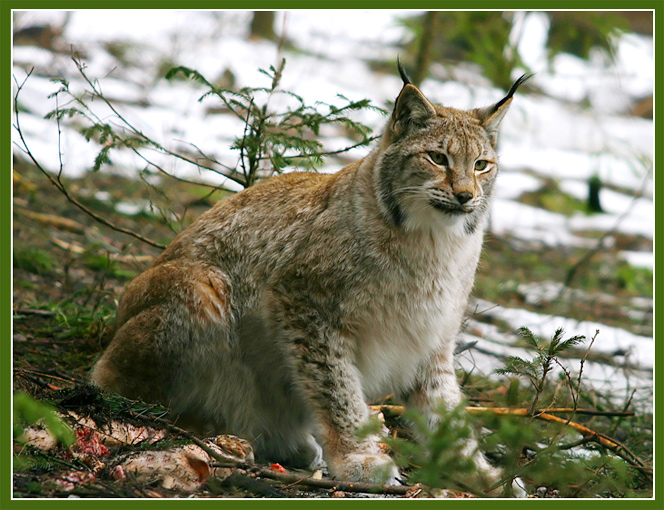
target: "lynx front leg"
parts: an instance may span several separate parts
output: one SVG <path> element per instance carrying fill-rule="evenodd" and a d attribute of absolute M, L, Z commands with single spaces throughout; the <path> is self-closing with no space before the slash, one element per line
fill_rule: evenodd
<path fill-rule="evenodd" d="M 338 479 L 376 483 L 398 484 L 399 473 L 391 458 L 380 451 L 374 438 L 357 439 L 356 430 L 367 422 L 369 415 L 357 371 L 349 358 L 350 348 L 344 344 L 344 338 L 322 322 L 315 312 L 310 310 L 289 321 L 284 321 L 281 330 L 285 340 L 292 353 L 294 378 L 297 388 L 301 391 L 312 411 L 317 423 L 326 461 L 332 475 Z"/>
<path fill-rule="evenodd" d="M 462 400 L 462 395 L 454 369 L 452 346 L 433 354 L 421 367 L 415 389 L 407 396 L 406 401 L 407 406 L 415 408 L 427 417 L 430 430 L 434 430 L 440 418 L 438 411 L 441 405 L 444 404 L 451 409 L 461 404 Z M 463 453 L 472 458 L 480 478 L 486 486 L 492 486 L 503 477 L 502 471 L 491 465 L 479 450 L 476 438 L 470 437 Z M 523 482 L 516 478 L 512 484 L 513 493 L 518 497 L 525 497 L 526 493 L 523 488 Z M 499 488 L 497 492 L 502 492 Z"/>

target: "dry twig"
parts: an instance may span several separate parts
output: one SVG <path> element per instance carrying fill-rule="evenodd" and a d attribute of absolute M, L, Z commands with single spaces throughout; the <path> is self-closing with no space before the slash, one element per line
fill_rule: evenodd
<path fill-rule="evenodd" d="M 555 414 L 568 414 L 575 413 L 581 415 L 615 417 L 623 417 L 634 416 L 636 413 L 629 411 L 600 411 L 588 409 L 560 408 L 551 408 L 549 409 L 542 409 L 536 410 L 536 414 L 542 413 Z M 405 406 L 393 405 L 373 405 L 369 407 L 375 411 L 381 411 L 385 416 L 394 417 L 402 415 L 405 410 Z M 501 409 L 499 408 L 466 407 L 466 411 L 473 413 L 471 410 L 484 409 Z"/>
<path fill-rule="evenodd" d="M 219 464 L 213 464 L 212 467 L 233 467 L 247 470 L 261 477 L 276 480 L 284 484 L 298 485 L 302 485 L 307 487 L 347 492 L 380 494 L 409 496 L 414 497 L 422 490 L 421 486 L 398 486 L 374 484 L 310 478 L 293 474 L 283 473 L 250 464 L 231 464 L 226 462 Z"/>
<path fill-rule="evenodd" d="M 149 263 L 155 258 L 150 255 L 124 255 L 116 253 L 107 253 L 108 257 L 110 261 L 114 261 L 126 263 L 136 262 L 145 263 Z M 78 255 L 83 254 L 86 250 L 84 247 L 76 243 L 72 243 L 53 237 L 50 240 L 55 244 L 64 250 L 71 252 Z"/>
<path fill-rule="evenodd" d="M 51 226 L 60 230 L 66 230 L 74 233 L 81 234 L 84 232 L 84 226 L 77 221 L 62 217 L 49 214 L 38 213 L 15 205 L 13 210 L 18 212 L 22 215 L 44 226 Z"/>

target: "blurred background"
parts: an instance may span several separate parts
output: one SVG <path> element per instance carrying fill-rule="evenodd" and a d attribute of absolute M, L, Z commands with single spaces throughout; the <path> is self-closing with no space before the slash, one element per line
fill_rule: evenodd
<path fill-rule="evenodd" d="M 468 390 L 489 391 L 479 375 L 496 379 L 493 372 L 509 356 L 527 356 L 530 352 L 515 330 L 523 325 L 547 339 L 558 328 L 587 337 L 586 343 L 566 354 L 569 373 L 578 374 L 582 358 L 585 400 L 605 409 L 633 408 L 647 417 L 638 425 L 648 451 L 651 434 L 653 347 L 653 80 L 653 11 L 452 11 L 197 11 L 87 10 L 83 11 L 14 11 L 13 72 L 20 133 L 14 129 L 14 340 L 17 366 L 40 365 L 47 354 L 62 372 L 83 375 L 108 339 L 116 298 L 129 279 L 140 272 L 171 238 L 214 202 L 249 185 L 244 166 L 251 155 L 241 141 L 253 128 L 248 123 L 255 99 L 269 111 L 287 111 L 307 105 L 330 116 L 330 104 L 346 106 L 347 118 L 295 133 L 300 140 L 318 141 L 317 156 L 297 157 L 303 145 L 275 142 L 268 157 L 255 159 L 257 176 L 303 168 L 330 173 L 367 154 L 383 126 L 402 84 L 396 69 L 397 56 L 425 95 L 436 103 L 463 109 L 484 106 L 501 98 L 514 80 L 526 72 L 536 74 L 518 93 L 502 125 L 499 146 L 501 169 L 484 250 L 466 325 L 459 339 L 459 364 Z M 112 224 L 110 228 L 89 216 L 80 204 Z M 153 241 L 150 245 L 117 229 L 129 230 Z M 188 69 L 169 74 L 178 65 Z"/>

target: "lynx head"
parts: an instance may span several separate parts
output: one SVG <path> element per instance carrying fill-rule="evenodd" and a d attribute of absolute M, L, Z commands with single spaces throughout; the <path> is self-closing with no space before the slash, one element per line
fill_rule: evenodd
<path fill-rule="evenodd" d="M 508 109 L 515 91 L 529 76 L 523 75 L 514 83 L 505 97 L 496 103 L 487 107 L 464 111 L 432 104 L 410 81 L 400 64 L 399 69 L 404 85 L 396 101 L 393 112 L 383 135 L 380 158 L 377 162 L 379 201 L 385 214 L 396 226 L 408 229 L 462 227 L 460 232 L 473 233 L 486 213 L 489 199 L 498 169 L 496 147 L 499 125 Z"/>

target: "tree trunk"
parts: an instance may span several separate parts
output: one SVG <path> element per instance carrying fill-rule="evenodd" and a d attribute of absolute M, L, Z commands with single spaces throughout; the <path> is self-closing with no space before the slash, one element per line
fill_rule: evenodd
<path fill-rule="evenodd" d="M 415 70 L 412 80 L 415 85 L 419 87 L 421 83 L 427 75 L 431 57 L 431 49 L 434 42 L 439 12 L 435 11 L 429 11 L 424 14 L 422 33 Z"/>
<path fill-rule="evenodd" d="M 273 40 L 277 38 L 274 29 L 274 25 L 275 15 L 274 11 L 254 11 L 250 29 L 250 37 L 255 38 L 261 38 Z"/>
<path fill-rule="evenodd" d="M 589 191 L 588 196 L 588 207 L 591 212 L 595 212 L 599 213 L 603 212 L 600 201 L 600 193 L 602 185 L 600 178 L 596 174 L 588 180 L 588 187 Z"/>

